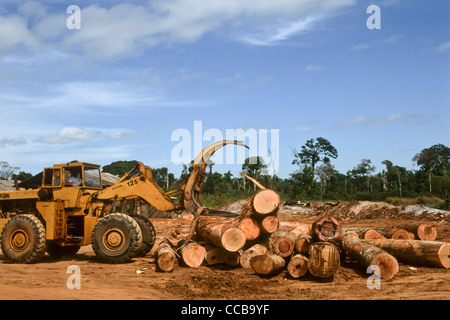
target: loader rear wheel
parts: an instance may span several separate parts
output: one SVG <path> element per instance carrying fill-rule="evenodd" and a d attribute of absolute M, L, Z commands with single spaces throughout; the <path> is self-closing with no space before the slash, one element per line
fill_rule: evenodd
<path fill-rule="evenodd" d="M 112 213 L 99 220 L 92 232 L 91 239 L 92 247 L 97 257 L 104 262 L 109 263 L 124 263 L 130 261 L 133 257 L 142 243 L 142 233 L 140 228 L 136 221 L 129 216 L 121 213 Z"/>
<path fill-rule="evenodd" d="M 24 214 L 13 217 L 4 227 L 1 238 L 1 249 L 8 260 L 18 263 L 33 263 L 39 260 L 45 255 L 46 247 L 46 234 L 45 229 L 41 221 L 33 215 L 29 214 Z"/>
<path fill-rule="evenodd" d="M 141 257 L 145 256 L 149 252 L 150 252 L 154 245 L 156 240 L 156 233 L 155 229 L 153 225 L 148 218 L 142 216 L 136 215 L 131 216 L 138 224 L 141 230 L 142 234 L 142 243 L 136 252 L 135 257 Z"/>

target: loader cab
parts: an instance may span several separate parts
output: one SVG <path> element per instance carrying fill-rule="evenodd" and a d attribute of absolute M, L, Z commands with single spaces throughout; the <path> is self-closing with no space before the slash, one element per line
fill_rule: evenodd
<path fill-rule="evenodd" d="M 66 187 L 74 187 L 94 189 L 100 189 L 102 185 L 99 165 L 82 162 L 72 163 L 55 165 L 50 168 L 44 168 L 42 183 L 42 187 L 56 189 Z"/>

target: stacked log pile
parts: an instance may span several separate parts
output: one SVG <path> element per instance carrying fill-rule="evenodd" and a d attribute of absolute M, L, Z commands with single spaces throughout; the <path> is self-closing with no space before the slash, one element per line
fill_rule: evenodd
<path fill-rule="evenodd" d="M 190 234 L 173 233 L 159 244 L 155 253 L 157 269 L 164 272 L 172 271 L 176 262 L 183 266 L 195 268 L 203 264 L 209 265 L 224 264 L 233 267 L 251 268 L 255 273 L 263 277 L 270 277 L 285 271 L 288 276 L 295 279 L 309 275 L 320 278 L 331 278 L 340 268 L 342 260 L 352 261 L 363 270 L 376 266 L 382 279 L 392 279 L 399 270 L 398 261 L 409 264 L 446 268 L 450 268 L 450 243 L 434 241 L 437 235 L 435 226 L 429 222 L 394 226 L 383 228 L 343 228 L 336 219 L 329 215 L 323 215 L 311 224 L 300 223 L 280 225 L 278 211 L 281 204 L 280 198 L 276 192 L 258 185 L 262 189 L 246 202 L 239 217 L 234 219 L 202 216 L 200 207 L 192 223 Z"/>

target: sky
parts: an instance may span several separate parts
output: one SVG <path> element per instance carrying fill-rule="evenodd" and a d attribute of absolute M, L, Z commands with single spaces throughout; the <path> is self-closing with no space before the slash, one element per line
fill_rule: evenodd
<path fill-rule="evenodd" d="M 214 159 L 213 171 L 230 172 L 237 177 L 244 157 L 256 155 L 264 157 L 270 172 L 284 178 L 299 168 L 293 164 L 293 150 L 299 150 L 308 139 L 324 137 L 338 150 L 338 157 L 331 162 L 339 172 L 345 173 L 359 164 L 362 159 L 370 159 L 378 172 L 385 168 L 381 162 L 386 159 L 409 169 L 419 169 L 411 162 L 414 155 L 423 149 L 439 143 L 450 146 L 450 2 L 446 0 L 413 1 L 405 0 L 366 1 L 348 0 L 182 0 L 121 1 L 103 0 L 39 1 L 1 0 L 0 8 L 0 160 L 34 175 L 46 167 L 75 160 L 106 165 L 118 160 L 138 160 L 153 168 L 166 167 L 178 177 L 184 164 L 195 158 L 199 150 L 214 141 L 236 135 L 233 139 L 243 140 L 253 148 L 240 155 L 238 146 L 227 146 Z"/>

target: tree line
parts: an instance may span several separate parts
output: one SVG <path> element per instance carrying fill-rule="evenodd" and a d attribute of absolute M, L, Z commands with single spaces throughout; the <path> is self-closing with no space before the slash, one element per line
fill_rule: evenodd
<path fill-rule="evenodd" d="M 242 165 L 242 171 L 261 182 L 265 186 L 278 192 L 284 200 L 306 201 L 315 200 L 338 200 L 342 201 L 361 200 L 383 201 L 397 199 L 410 199 L 415 198 L 419 202 L 423 201 L 428 202 L 432 199 L 444 208 L 449 208 L 449 197 L 448 193 L 450 185 L 448 180 L 450 156 L 450 148 L 442 144 L 436 144 L 417 153 L 411 160 L 417 165 L 418 169 L 409 170 L 404 167 L 397 165 L 388 159 L 382 161 L 382 167 L 376 172 L 376 168 L 370 159 L 363 159 L 350 170 L 344 173 L 337 171 L 331 161 L 339 156 L 338 151 L 328 140 L 322 137 L 307 140 L 300 150 L 292 149 L 292 163 L 296 168 L 287 179 L 268 174 L 267 165 L 262 157 L 251 157 L 246 159 Z M 207 165 L 207 173 L 201 196 L 211 205 L 246 197 L 257 191 L 256 185 L 241 176 L 235 176 L 229 171 L 222 174 L 213 170 L 214 163 L 210 161 Z M 155 182 L 166 191 L 177 189 L 189 173 L 189 165 L 183 165 L 183 169 L 179 177 L 169 172 L 168 167 L 152 168 L 153 177 Z M 103 171 L 119 176 L 130 170 L 137 161 L 117 161 L 103 167 Z M 0 179 L 10 179 L 20 168 L 12 167 L 6 162 L 0 160 Z M 19 180 L 23 180 L 32 175 L 22 171 L 17 175 Z"/>

